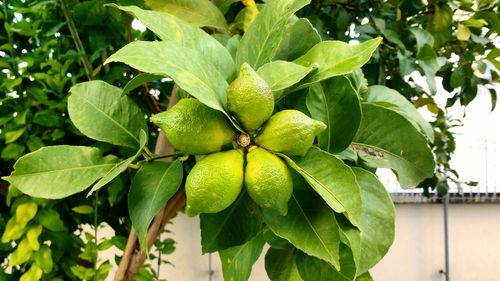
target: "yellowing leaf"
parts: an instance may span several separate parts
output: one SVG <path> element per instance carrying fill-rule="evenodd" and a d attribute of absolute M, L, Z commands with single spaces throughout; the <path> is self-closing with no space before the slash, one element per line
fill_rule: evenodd
<path fill-rule="evenodd" d="M 457 35 L 456 36 L 458 40 L 464 41 L 468 41 L 471 35 L 471 32 L 469 28 L 459 23 L 457 31 Z"/>
<path fill-rule="evenodd" d="M 28 222 L 36 215 L 38 207 L 36 203 L 32 202 L 27 202 L 29 203 L 25 203 L 21 204 L 17 207 L 15 217 L 16 215 L 16 221 L 21 224 L 24 225 Z"/>
<path fill-rule="evenodd" d="M 11 255 L 9 261 L 9 266 L 21 265 L 22 264 L 26 262 L 30 259 L 32 254 L 32 250 L 29 244 L 28 238 L 24 238 L 19 244 L 16 249 Z"/>
<path fill-rule="evenodd" d="M 40 244 L 38 240 L 38 238 L 42 231 L 42 226 L 40 225 L 36 225 L 38 226 L 33 226 L 29 228 L 26 234 L 26 238 L 28 241 L 29 246 L 30 246 L 33 251 L 38 251 L 40 248 Z"/>

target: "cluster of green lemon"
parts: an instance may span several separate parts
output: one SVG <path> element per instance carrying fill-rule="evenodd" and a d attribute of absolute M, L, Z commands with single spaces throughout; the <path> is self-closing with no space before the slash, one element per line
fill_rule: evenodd
<path fill-rule="evenodd" d="M 311 118 L 297 110 L 283 110 L 274 114 L 274 99 L 270 86 L 247 64 L 242 64 L 238 77 L 229 85 L 227 92 L 227 106 L 229 111 L 246 132 L 237 132 L 224 114 L 206 106 L 196 99 L 182 99 L 171 109 L 153 116 L 151 120 L 162 129 L 173 146 L 178 150 L 187 154 L 208 155 L 197 162 L 186 178 L 187 215 L 194 216 L 200 213 L 214 213 L 219 212 L 231 205 L 237 198 L 244 186 L 252 199 L 261 207 L 274 209 L 282 215 L 287 214 L 287 203 L 292 194 L 293 188 L 292 177 L 285 162 L 274 153 L 282 153 L 289 156 L 305 155 L 307 151 L 312 145 L 315 137 L 326 128 L 325 124 Z M 220 152 L 232 143 L 232 149 Z"/>

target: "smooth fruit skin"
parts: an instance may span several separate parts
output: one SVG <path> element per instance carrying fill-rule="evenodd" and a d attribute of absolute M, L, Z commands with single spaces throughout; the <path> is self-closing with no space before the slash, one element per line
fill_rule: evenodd
<path fill-rule="evenodd" d="M 274 97 L 271 89 L 265 80 L 260 77 L 247 63 L 243 63 L 238 76 L 229 86 L 227 92 L 227 103 L 229 111 L 235 116 L 247 132 L 252 133 L 259 129 L 266 120 L 272 115 L 274 108 Z"/>
<path fill-rule="evenodd" d="M 315 136 L 325 130 L 327 126 L 322 122 L 312 119 L 298 110 L 283 110 L 273 115 L 265 125 L 260 133 L 255 139 L 256 144 L 270 150 L 283 153 L 289 156 L 304 156 L 313 143 Z"/>
<path fill-rule="evenodd" d="M 209 155 L 197 162 L 188 175 L 186 181 L 185 188 L 187 200 L 186 203 L 186 214 L 189 216 L 194 216 L 200 213 L 216 213 L 221 211 L 230 206 L 236 200 L 242 189 L 243 183 L 243 172 L 244 158 L 242 150 L 229 150 L 231 151 L 220 152 Z"/>
<path fill-rule="evenodd" d="M 248 193 L 253 200 L 260 206 L 264 208 L 270 208 L 275 210 L 281 215 L 286 216 L 288 208 L 288 202 L 292 195 L 293 191 L 293 182 L 291 174 L 285 162 L 277 156 L 270 152 L 260 147 L 253 147 L 247 155 L 247 164 L 245 168 L 245 186 Z"/>
<path fill-rule="evenodd" d="M 151 121 L 157 125 L 164 131 L 167 138 L 176 149 L 187 154 L 206 154 L 220 151 L 222 146 L 231 143 L 236 133 L 227 117 L 222 113 L 206 106 L 196 99 L 189 98 L 185 99 L 181 99 L 175 106 L 164 112 L 152 116 Z"/>

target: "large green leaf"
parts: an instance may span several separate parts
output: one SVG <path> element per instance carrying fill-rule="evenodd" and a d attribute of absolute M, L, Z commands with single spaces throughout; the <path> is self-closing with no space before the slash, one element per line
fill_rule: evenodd
<path fill-rule="evenodd" d="M 321 41 L 321 37 L 317 31 L 309 21 L 308 19 L 304 18 L 299 18 L 293 23 L 288 26 L 286 30 L 282 41 L 275 59 L 289 60 L 288 61 L 296 59 L 304 54 L 315 45 Z"/>
<path fill-rule="evenodd" d="M 363 103 L 362 108 L 363 116 L 360 127 L 351 147 L 358 153 L 359 157 L 365 161 L 367 165 L 377 168 L 391 168 L 396 174 L 402 187 L 405 188 L 414 188 L 423 180 L 432 176 L 434 171 L 435 164 L 432 152 L 428 145 L 425 137 L 405 118 L 396 112 L 381 106 L 368 103 Z"/>
<path fill-rule="evenodd" d="M 128 97 L 121 94 L 122 90 L 118 88 L 101 81 L 96 80 L 75 85 L 70 90 L 71 94 L 68 99 L 68 112 L 71 119 L 74 124 L 82 133 L 91 138 L 117 145 L 129 147 L 136 149 L 140 146 L 140 130 L 148 131 L 144 114 L 138 106 Z"/>
<path fill-rule="evenodd" d="M 7 177 L 2 177 L 24 193 L 34 197 L 53 199 L 63 198 L 82 191 L 104 175 L 115 166 L 115 162 L 103 157 L 99 149 L 89 147 L 60 145 L 62 146 L 54 146 L 44 147 L 34 152 L 25 155 L 16 162 L 13 173 Z"/>
<path fill-rule="evenodd" d="M 263 210 L 264 219 L 268 227 L 278 236 L 286 239 L 297 248 L 310 255 L 326 261 L 339 269 L 339 246 L 340 240 L 339 231 L 334 212 L 331 209 L 323 200 L 310 190 L 296 190 L 289 202 L 287 216 L 282 216 L 273 210 L 267 209 Z"/>
<path fill-rule="evenodd" d="M 204 253 L 217 251 L 244 244 L 255 236 L 262 228 L 263 222 L 259 207 L 253 201 L 244 191 L 233 204 L 221 212 L 212 214 L 201 214 L 200 219 L 202 252 Z"/>
<path fill-rule="evenodd" d="M 135 6 L 117 6 L 118 8 L 131 14 L 140 20 L 146 27 L 152 31 L 162 40 L 175 42 L 182 46 L 193 49 L 199 52 L 216 67 L 221 74 L 227 79 L 233 76 L 235 72 L 235 67 L 233 59 L 227 49 L 214 38 L 202 30 L 172 15 L 155 11 L 147 10 L 143 10 Z"/>
<path fill-rule="evenodd" d="M 307 107 L 313 118 L 317 120 L 321 121 L 327 125 L 327 130 L 323 131 L 318 137 L 318 145 L 326 151 L 333 153 L 339 152 L 344 150 L 348 147 L 355 135 L 359 126 L 361 119 L 361 107 L 357 93 L 352 86 L 350 81 L 344 76 L 337 76 L 321 83 L 313 84 L 310 88 L 306 101 Z"/>
<path fill-rule="evenodd" d="M 308 4 L 311 0 L 281 0 L 279 1 L 273 1 L 265 5 L 248 30 L 243 36 L 237 51 L 236 58 L 236 62 L 238 66 L 245 62 L 249 63 L 255 70 L 261 66 L 270 62 L 275 55 L 283 37 L 289 18 L 298 10 Z"/>
<path fill-rule="evenodd" d="M 136 41 L 127 45 L 108 58 L 106 63 L 113 62 L 123 62 L 141 71 L 154 74 L 169 76 L 182 88 L 211 108 L 224 112 L 225 105 L 226 101 L 225 94 L 228 85 L 225 79 L 211 63 L 209 59 L 198 51 L 188 48 L 171 41 L 153 42 L 148 42 Z"/>
<path fill-rule="evenodd" d="M 128 196 L 128 205 L 129 213 L 133 226 L 136 231 L 142 248 L 146 248 L 147 243 L 146 238 L 148 227 L 154 217 L 158 212 L 177 191 L 182 183 L 183 175 L 183 169 L 179 160 L 169 163 L 157 161 L 145 163 L 139 170 L 132 180 L 131 187 Z"/>
<path fill-rule="evenodd" d="M 412 103 L 410 102 L 403 96 L 398 92 L 394 90 L 381 85 L 375 85 L 369 87 L 367 92 L 364 97 L 364 101 L 369 102 L 386 107 L 395 111 L 402 115 L 411 122 L 414 126 L 425 134 L 430 141 L 434 141 L 434 131 L 432 127 L 419 113 Z"/>
<path fill-rule="evenodd" d="M 357 268 L 353 259 L 351 249 L 344 244 L 340 244 L 340 271 L 338 271 L 328 263 L 324 261 L 300 252 L 297 254 L 296 261 L 297 267 L 301 277 L 305 281 L 331 280 L 340 281 L 352 281 L 356 278 Z"/>
<path fill-rule="evenodd" d="M 260 233 L 253 238 L 253 239 L 242 245 L 226 249 L 219 252 L 221 261 L 224 279 L 226 281 L 247 281 L 250 276 L 253 265 L 259 257 L 266 242 L 262 233 Z"/>
<path fill-rule="evenodd" d="M 361 188 L 362 199 L 363 205 L 360 230 L 361 232 L 361 248 L 359 268 L 358 272 L 363 273 L 367 271 L 382 259 L 392 244 L 394 239 L 395 217 L 395 208 L 391 198 L 384 186 L 380 182 L 375 175 L 361 168 L 354 167 L 353 170 L 356 175 L 356 178 Z"/>
<path fill-rule="evenodd" d="M 306 67 L 290 62 L 278 60 L 265 64 L 258 69 L 257 73 L 268 83 L 272 90 L 275 98 L 275 100 L 279 100 L 282 94 L 281 91 L 297 83 L 309 73 L 313 69 Z"/>
<path fill-rule="evenodd" d="M 296 254 L 297 250 L 292 248 L 290 249 L 284 249 L 270 248 L 267 252 L 265 258 L 265 268 L 269 278 L 272 281 L 302 281 L 300 276 L 295 262 Z"/>
<path fill-rule="evenodd" d="M 292 159 L 280 154 L 293 169 L 297 171 L 325 201 L 332 209 L 339 213 L 345 213 L 354 226 L 359 224 L 361 213 L 361 200 L 360 189 L 356 181 L 355 176 L 350 168 L 334 155 L 323 151 L 316 147 L 312 147 L 304 157 L 296 157 Z"/>
<path fill-rule="evenodd" d="M 316 82 L 321 81 L 334 76 L 347 74 L 359 68 L 368 61 L 382 40 L 382 38 L 374 38 L 357 45 L 350 45 L 341 41 L 324 41 L 319 43 L 310 49 L 306 54 L 294 61 L 299 64 L 309 67 L 317 67 L 318 69 L 308 78 L 303 82 L 299 88 L 304 88 Z"/>
<path fill-rule="evenodd" d="M 101 178 L 92 188 L 88 195 L 98 190 L 104 186 L 109 183 L 127 169 L 130 164 L 141 154 L 144 148 L 147 143 L 148 138 L 145 132 L 141 129 L 140 136 L 140 144 L 139 148 L 136 153 L 132 156 L 126 159 L 122 160 L 118 163 Z"/>
<path fill-rule="evenodd" d="M 227 24 L 223 14 L 211 1 L 207 0 L 145 0 L 146 3 L 151 9 L 171 14 L 188 22 L 194 25 L 202 27 L 205 26 L 225 29 L 227 28 Z"/>

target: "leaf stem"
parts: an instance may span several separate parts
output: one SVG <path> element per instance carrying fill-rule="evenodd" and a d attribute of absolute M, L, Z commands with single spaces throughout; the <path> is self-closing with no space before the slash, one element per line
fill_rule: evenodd
<path fill-rule="evenodd" d="M 92 67 L 89 61 L 87 56 L 82 42 L 79 36 L 75 25 L 70 13 L 66 0 L 61 0 L 61 5 L 65 18 L 76 48 L 78 52 L 81 56 L 81 60 L 85 70 L 88 80 L 93 80 L 93 72 Z"/>

